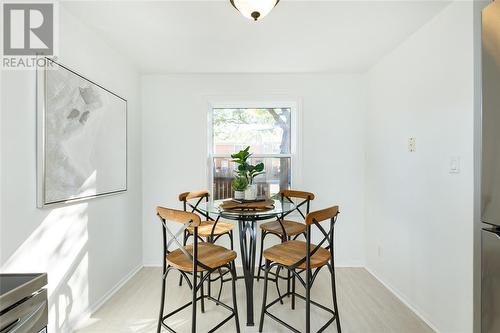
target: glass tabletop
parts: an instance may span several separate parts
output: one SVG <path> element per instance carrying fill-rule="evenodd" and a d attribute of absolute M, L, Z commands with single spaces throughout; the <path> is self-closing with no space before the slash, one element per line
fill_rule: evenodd
<path fill-rule="evenodd" d="M 272 199 L 274 200 L 274 204 L 272 209 L 264 210 L 241 210 L 237 209 L 227 210 L 222 209 L 220 206 L 223 202 L 232 199 L 225 199 L 223 200 L 210 201 L 207 203 L 202 203 L 198 206 L 201 211 L 206 212 L 210 214 L 215 214 L 227 219 L 240 220 L 260 220 L 272 218 L 276 217 L 282 214 L 285 214 L 295 209 L 295 205 L 290 202 Z"/>

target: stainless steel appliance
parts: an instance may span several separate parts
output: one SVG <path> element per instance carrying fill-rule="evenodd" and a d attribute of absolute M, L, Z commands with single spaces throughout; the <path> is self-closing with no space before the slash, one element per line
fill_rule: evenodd
<path fill-rule="evenodd" d="M 482 269 L 481 282 L 481 333 L 500 333 L 500 0 L 496 0 L 482 10 L 482 114 L 483 118 L 482 133 L 482 163 L 481 218 L 484 225 L 481 237 L 482 241 L 481 264 Z"/>
<path fill-rule="evenodd" d="M 482 284 L 482 333 L 500 332 L 500 246 L 500 231 L 493 229 L 483 229 L 482 234 L 482 265 L 483 269 Z"/>
<path fill-rule="evenodd" d="M 0 274 L 0 333 L 31 333 L 46 332 L 48 317 L 47 292 L 44 288 L 47 283 L 47 274 Z"/>

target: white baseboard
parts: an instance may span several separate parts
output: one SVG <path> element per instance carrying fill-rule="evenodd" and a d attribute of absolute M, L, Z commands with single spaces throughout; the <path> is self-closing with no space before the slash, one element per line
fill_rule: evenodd
<path fill-rule="evenodd" d="M 434 324 L 423 315 L 422 315 L 420 311 L 415 308 L 406 298 L 393 287 L 387 283 L 382 280 L 376 273 L 369 268 L 368 267 L 364 267 L 367 271 L 395 296 L 413 312 L 432 329 L 432 330 L 437 333 L 441 333 L 440 332 Z"/>
<path fill-rule="evenodd" d="M 142 263 L 133 269 L 116 284 L 105 294 L 98 300 L 93 304 L 89 305 L 86 311 L 79 315 L 77 319 L 73 320 L 73 324 L 69 326 L 71 326 L 69 330 L 71 332 L 75 331 L 78 329 L 96 312 L 119 290 L 134 276 L 144 267 Z"/>
<path fill-rule="evenodd" d="M 142 263 L 133 269 L 114 286 L 104 295 L 96 302 L 92 305 L 89 308 L 90 313 L 93 314 L 97 311 L 119 290 L 135 275 L 139 272 L 139 270 L 143 268 L 143 267 Z"/>
<path fill-rule="evenodd" d="M 364 265 L 356 264 L 335 264 L 335 268 L 365 268 L 365 266 Z"/>
<path fill-rule="evenodd" d="M 162 263 L 161 262 L 157 262 L 155 263 L 143 263 L 143 267 L 154 267 L 154 268 L 158 267 L 162 267 Z"/>

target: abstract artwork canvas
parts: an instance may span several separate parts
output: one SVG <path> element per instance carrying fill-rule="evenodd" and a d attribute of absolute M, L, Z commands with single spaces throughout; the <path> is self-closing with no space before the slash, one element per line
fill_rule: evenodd
<path fill-rule="evenodd" d="M 127 101 L 119 96 L 64 66 L 47 59 L 45 68 L 37 70 L 37 87 L 38 115 L 37 119 L 38 141 L 38 206 L 41 207 L 52 204 L 69 202 L 104 195 L 119 193 L 127 190 Z"/>

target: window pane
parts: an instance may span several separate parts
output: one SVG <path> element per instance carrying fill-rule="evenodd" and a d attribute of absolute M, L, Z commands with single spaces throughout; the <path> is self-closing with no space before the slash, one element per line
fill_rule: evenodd
<path fill-rule="evenodd" d="M 250 161 L 251 164 L 256 164 L 262 162 L 265 164 L 265 174 L 257 176 L 254 181 L 257 186 L 259 196 L 263 195 L 269 197 L 277 193 L 281 190 L 290 188 L 291 180 L 291 162 L 290 158 L 255 158 Z M 234 176 L 235 165 L 230 158 L 213 158 L 214 170 L 214 182 L 212 191 L 214 200 L 230 198 L 233 197 L 233 191 L 231 187 L 231 182 Z"/>
<path fill-rule="evenodd" d="M 290 108 L 220 108 L 218 109 L 213 109 L 213 145 L 215 154 L 231 154 L 247 147 L 251 145 L 251 152 L 255 154 L 290 154 L 290 136 L 291 112 Z"/>

